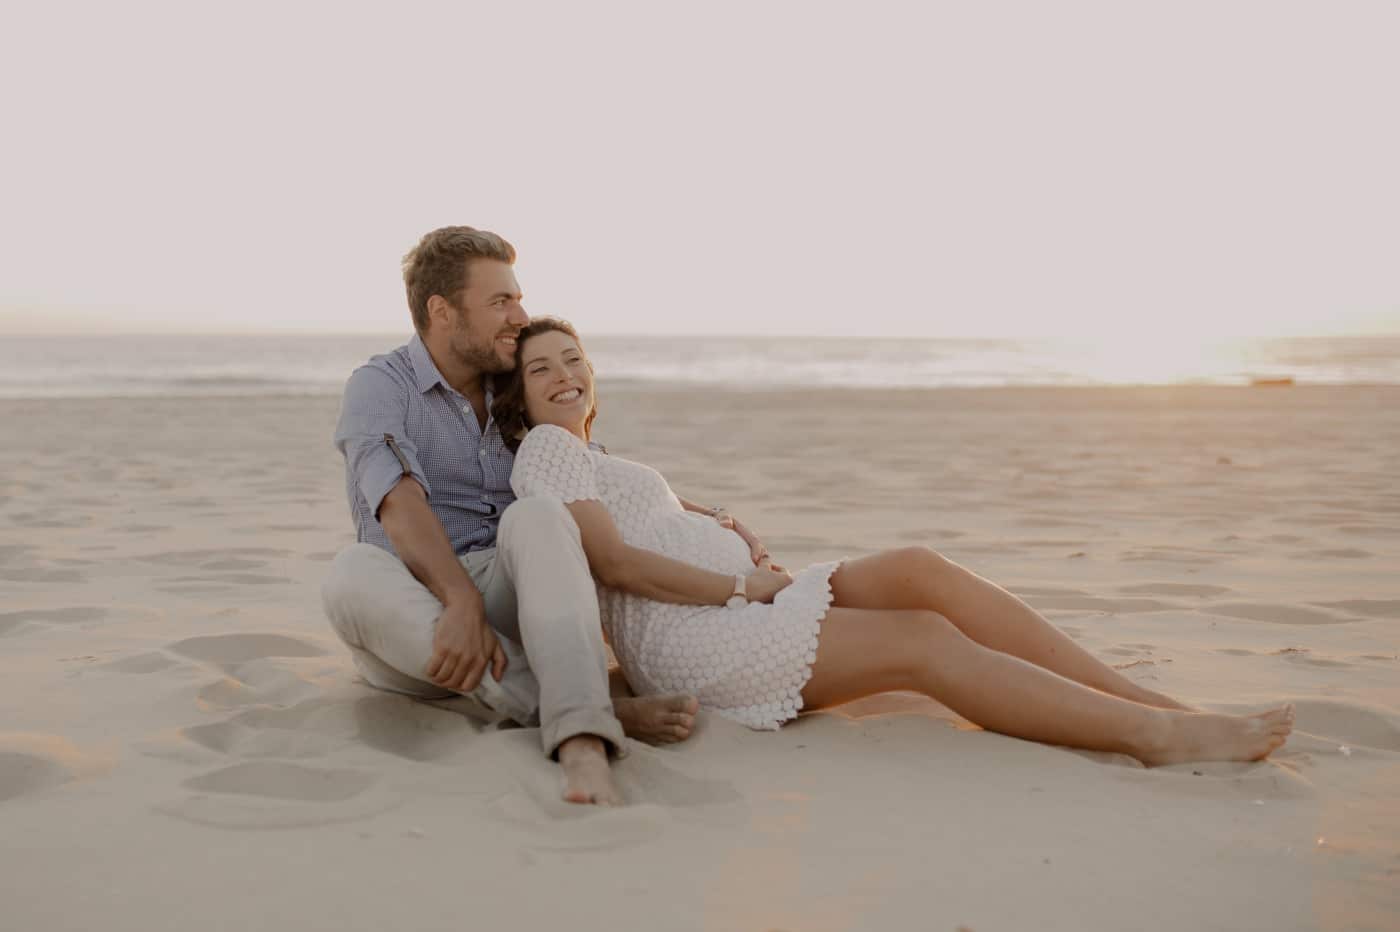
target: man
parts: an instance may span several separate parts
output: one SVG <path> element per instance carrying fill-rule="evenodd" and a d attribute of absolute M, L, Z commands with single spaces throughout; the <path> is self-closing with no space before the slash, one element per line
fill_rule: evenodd
<path fill-rule="evenodd" d="M 511 457 L 490 417 L 491 375 L 513 369 L 516 335 L 529 320 L 513 270 L 515 249 L 496 234 L 456 225 L 429 232 L 403 260 L 404 279 L 416 334 L 409 343 L 358 368 L 347 383 L 335 441 L 346 460 L 348 497 L 359 541 L 338 555 L 322 592 L 326 613 L 369 684 L 424 699 L 465 695 L 525 725 L 538 720 L 545 753 L 559 760 L 565 773 L 565 800 L 614 805 L 621 801 L 610 776 L 608 753 L 624 754 L 623 733 L 652 740 L 682 740 L 691 730 L 697 703 L 684 696 L 612 699 L 593 582 L 576 525 L 561 503 L 540 499 L 515 500 L 510 485 Z"/>

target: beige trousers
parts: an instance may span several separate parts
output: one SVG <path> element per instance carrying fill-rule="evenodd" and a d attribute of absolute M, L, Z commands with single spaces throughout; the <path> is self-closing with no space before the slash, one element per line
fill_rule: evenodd
<path fill-rule="evenodd" d="M 563 742 L 582 733 L 602 737 L 618 753 L 624 753 L 623 731 L 613 712 L 596 593 L 577 526 L 565 507 L 555 499 L 533 498 L 517 500 L 502 514 L 496 548 L 469 552 L 461 560 L 484 599 L 487 621 L 497 633 L 510 663 L 500 683 L 487 671 L 480 686 L 466 696 L 524 725 L 539 723 L 544 752 L 552 757 Z M 425 699 L 449 698 L 459 694 L 426 680 L 426 667 L 432 654 L 434 629 L 443 605 L 394 555 L 372 544 L 355 544 L 338 554 L 322 590 L 324 609 L 337 634 L 350 649 L 357 667 L 372 686 Z"/>

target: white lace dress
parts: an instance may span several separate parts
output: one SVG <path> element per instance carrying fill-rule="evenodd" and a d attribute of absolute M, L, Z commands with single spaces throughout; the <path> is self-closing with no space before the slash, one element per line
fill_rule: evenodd
<path fill-rule="evenodd" d="M 839 562 L 808 566 L 769 605 L 753 603 L 741 608 L 668 604 L 599 585 L 602 622 L 630 686 L 640 695 L 683 692 L 694 696 L 706 707 L 755 729 L 775 729 L 802 709 L 801 690 L 809 678 L 816 652 L 820 622 L 831 605 L 830 578 Z M 650 467 L 591 450 L 581 440 L 561 428 L 547 425 L 530 430 L 515 456 L 511 483 L 518 497 L 549 496 L 565 502 L 596 499 L 607 509 L 626 543 L 711 571 L 732 575 L 753 572 L 749 549 L 740 537 L 711 518 L 685 511 L 663 477 Z"/>

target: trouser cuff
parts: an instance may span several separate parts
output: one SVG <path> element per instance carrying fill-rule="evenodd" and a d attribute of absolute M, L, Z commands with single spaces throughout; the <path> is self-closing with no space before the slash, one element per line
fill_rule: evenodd
<path fill-rule="evenodd" d="M 545 755 L 555 760 L 560 745 L 571 738 L 581 735 L 593 735 L 605 741 L 610 758 L 621 758 L 627 756 L 627 751 L 624 733 L 620 722 L 609 709 L 576 709 L 553 718 L 549 724 L 541 727 L 541 738 Z"/>

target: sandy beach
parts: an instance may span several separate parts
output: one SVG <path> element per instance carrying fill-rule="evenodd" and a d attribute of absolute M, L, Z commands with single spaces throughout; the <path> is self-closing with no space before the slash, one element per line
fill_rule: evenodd
<path fill-rule="evenodd" d="M 9 930 L 481 929 L 690 930 L 1385 930 L 1400 922 L 1400 387 L 1179 388 L 728 391 L 602 383 L 597 435 L 613 454 L 656 465 L 684 497 L 727 505 L 790 567 L 907 544 L 926 544 L 1011 589 L 1128 676 L 1212 711 L 1250 711 L 1294 701 L 1298 731 L 1269 761 L 1144 768 L 1127 757 L 1054 748 L 982 731 L 926 698 L 896 693 L 804 717 L 777 733 L 756 733 L 711 715 L 683 746 L 634 749 L 616 770 L 630 806 L 598 812 L 559 802 L 559 778 L 529 730 L 493 728 L 453 702 L 421 703 L 366 687 L 320 613 L 319 583 L 333 554 L 352 540 L 341 460 L 329 442 L 339 399 L 318 397 L 0 401 L 0 927 Z"/>

